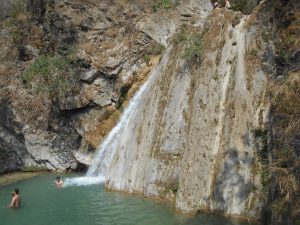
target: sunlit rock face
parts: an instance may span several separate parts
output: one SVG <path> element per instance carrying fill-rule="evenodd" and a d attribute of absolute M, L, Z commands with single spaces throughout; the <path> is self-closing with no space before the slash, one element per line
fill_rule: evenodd
<path fill-rule="evenodd" d="M 13 41 L 10 28 L 4 26 L 0 34 L 0 123 L 0 173 L 25 168 L 29 166 L 54 170 L 76 170 L 80 164 L 90 165 L 93 150 L 101 145 L 89 171 L 89 175 L 105 175 L 107 189 L 139 193 L 172 201 L 179 210 L 190 212 L 209 210 L 225 214 L 259 218 L 266 201 L 266 175 L 260 161 L 261 150 L 268 151 L 265 145 L 254 135 L 266 129 L 270 105 L 267 88 L 270 83 L 269 77 L 277 74 L 275 64 L 281 64 L 284 58 L 274 54 L 274 44 L 265 31 L 274 28 L 272 13 L 266 13 L 272 1 L 264 1 L 249 17 L 228 9 L 213 9 L 210 0 L 183 0 L 171 6 L 154 5 L 147 1 L 106 1 L 98 0 L 82 1 L 76 0 L 72 1 L 44 0 L 45 5 L 32 5 L 31 11 L 38 12 L 28 19 L 26 14 L 16 18 L 28 31 L 18 49 Z M 71 49 L 78 64 L 74 73 L 76 77 L 74 88 L 64 95 L 53 99 L 48 95 L 36 95 L 34 91 L 26 89 L 20 78 L 25 70 L 39 57 L 47 51 L 57 55 L 63 55 Z M 283 24 L 288 24 L 296 14 L 288 13 L 289 17 Z M 290 62 L 297 62 L 297 50 Z M 31 20 L 32 27 L 26 27 L 27 20 Z M 296 63 L 287 66 L 296 70 Z M 285 67 L 280 66 L 281 70 L 282 75 Z"/>
<path fill-rule="evenodd" d="M 196 59 L 189 59 L 185 57 L 187 42 L 178 40 L 178 36 L 174 35 L 157 67 L 153 70 L 140 98 L 130 110 L 131 116 L 127 118 L 119 128 L 114 137 L 110 139 L 112 147 L 99 148 L 105 152 L 103 157 L 106 177 L 106 187 L 109 189 L 143 193 L 148 196 L 157 196 L 171 201 L 175 201 L 176 207 L 184 211 L 194 212 L 203 209 L 207 209 L 231 215 L 240 215 L 250 217 L 259 217 L 259 213 L 263 204 L 261 179 L 260 174 L 254 171 L 256 159 L 257 144 L 252 131 L 263 127 L 268 120 L 269 105 L 266 96 L 266 90 L 268 71 L 261 66 L 264 53 L 270 46 L 262 40 L 257 33 L 258 25 L 250 25 L 251 18 L 244 16 L 240 13 L 221 9 L 217 9 L 192 28 L 187 26 L 177 33 L 201 34 L 202 49 L 201 56 Z M 272 61 L 264 64 L 270 70 L 272 66 Z"/>

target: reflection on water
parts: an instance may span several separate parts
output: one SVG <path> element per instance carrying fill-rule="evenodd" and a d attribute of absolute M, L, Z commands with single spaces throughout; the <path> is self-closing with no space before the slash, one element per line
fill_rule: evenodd
<path fill-rule="evenodd" d="M 56 188 L 54 182 L 56 175 L 50 175 L 37 177 L 27 180 L 21 181 L 11 185 L 0 187 L 0 213 L 1 225 L 100 225 L 235 225 L 239 224 L 246 225 L 246 223 L 241 223 L 213 215 L 205 214 L 200 214 L 196 216 L 191 216 L 179 214 L 171 207 L 156 201 L 146 199 L 141 196 L 134 196 L 121 193 L 111 192 L 105 192 L 103 183 L 94 185 L 84 186 L 71 186 L 60 189 Z M 20 188 L 22 199 L 22 207 L 19 209 L 10 209 L 6 208 L 10 200 L 10 191 L 16 187 Z M 85 180 L 87 183 L 92 181 Z M 67 185 L 69 180 L 66 180 Z"/>

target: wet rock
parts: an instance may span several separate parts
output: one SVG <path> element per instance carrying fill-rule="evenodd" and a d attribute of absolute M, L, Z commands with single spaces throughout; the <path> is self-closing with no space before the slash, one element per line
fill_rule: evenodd
<path fill-rule="evenodd" d="M 74 151 L 73 153 L 76 160 L 78 162 L 87 166 L 89 166 L 90 165 L 93 158 L 93 154 L 89 154 L 83 153 L 79 151 Z"/>

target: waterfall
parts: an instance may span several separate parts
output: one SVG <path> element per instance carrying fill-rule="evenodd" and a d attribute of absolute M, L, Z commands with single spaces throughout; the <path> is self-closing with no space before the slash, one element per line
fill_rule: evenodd
<path fill-rule="evenodd" d="M 124 128 L 129 121 L 132 116 L 137 108 L 138 103 L 139 103 L 144 92 L 147 86 L 151 79 L 150 79 L 145 82 L 131 100 L 128 106 L 123 113 L 118 123 L 112 130 L 104 141 L 101 145 L 88 170 L 87 175 L 88 177 L 95 176 L 105 176 L 107 170 L 113 157 L 116 148 L 117 140 L 120 139 L 121 133 L 123 132 Z"/>
<path fill-rule="evenodd" d="M 122 134 L 124 134 L 124 129 L 129 123 L 131 118 L 135 113 L 138 109 L 139 104 L 144 95 L 145 95 L 161 72 L 163 66 L 166 65 L 167 60 L 167 56 L 170 51 L 170 48 L 163 57 L 161 62 L 157 66 L 151 73 L 148 80 L 143 84 L 130 101 L 128 107 L 124 111 L 119 121 L 115 127 L 111 131 L 103 142 L 100 146 L 91 164 L 85 177 L 67 178 L 65 182 L 65 186 L 74 186 L 89 185 L 103 183 L 105 180 L 105 176 L 108 169 L 113 158 L 117 145 L 122 138 Z"/>
<path fill-rule="evenodd" d="M 66 179 L 65 186 L 70 186 L 89 185 L 101 183 L 105 181 L 105 175 L 108 168 L 113 157 L 116 147 L 117 141 L 120 137 L 121 133 L 135 111 L 147 86 L 150 83 L 151 79 L 148 79 L 141 87 L 134 96 L 131 100 L 128 106 L 123 113 L 118 123 L 112 130 L 108 135 L 104 141 L 100 146 L 91 164 L 85 177 L 71 178 Z"/>

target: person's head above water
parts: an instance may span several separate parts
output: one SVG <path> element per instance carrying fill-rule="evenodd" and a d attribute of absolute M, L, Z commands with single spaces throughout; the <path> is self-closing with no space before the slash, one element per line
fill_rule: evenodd
<path fill-rule="evenodd" d="M 19 189 L 17 188 L 15 188 L 12 192 L 13 195 L 16 194 L 18 195 L 19 193 Z"/>
<path fill-rule="evenodd" d="M 55 178 L 57 179 L 55 180 L 60 181 L 61 178 L 59 176 Z"/>

